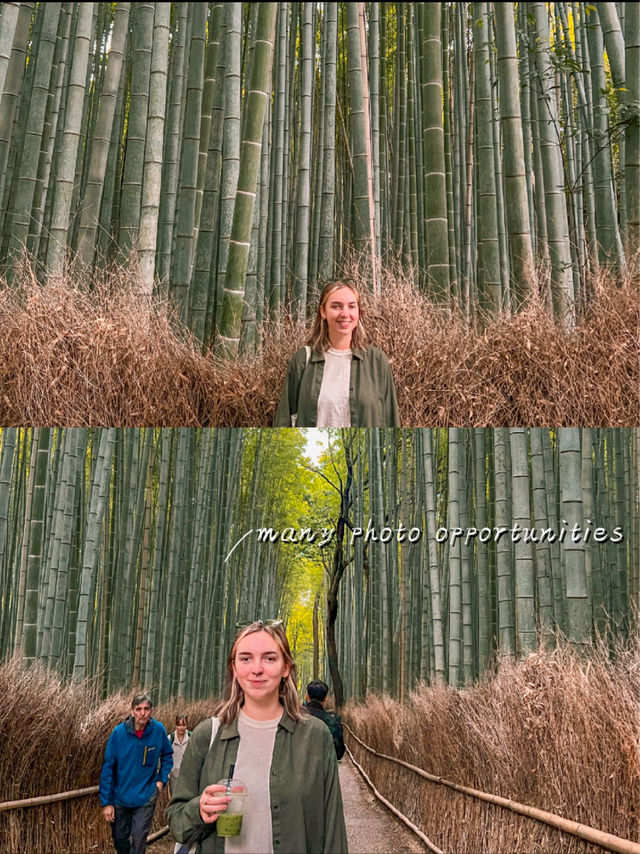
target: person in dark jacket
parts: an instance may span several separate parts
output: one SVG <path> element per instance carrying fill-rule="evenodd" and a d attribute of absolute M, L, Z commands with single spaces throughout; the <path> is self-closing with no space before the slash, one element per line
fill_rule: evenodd
<path fill-rule="evenodd" d="M 328 693 L 328 688 L 327 684 L 320 680 L 313 680 L 307 684 L 306 700 L 304 706 L 310 714 L 322 720 L 328 727 L 331 732 L 334 742 L 337 758 L 339 761 L 345 753 L 345 748 L 341 721 L 339 715 L 324 708 L 326 697 Z"/>
<path fill-rule="evenodd" d="M 111 824 L 113 841 L 117 854 L 144 854 L 148 832 L 152 822 L 158 795 L 167 782 L 172 766 L 172 748 L 163 725 L 151 717 L 152 703 L 148 694 L 134 696 L 131 706 L 131 715 L 123 722 L 114 728 L 107 743 L 100 779 L 99 791 L 103 816 Z"/>
<path fill-rule="evenodd" d="M 353 285 L 335 280 L 324 287 L 320 299 L 316 319 L 307 344 L 296 352 L 289 363 L 281 396 L 274 419 L 274 427 L 399 427 L 400 423 L 393 378 L 387 356 L 377 347 L 367 346 L 359 294 Z"/>

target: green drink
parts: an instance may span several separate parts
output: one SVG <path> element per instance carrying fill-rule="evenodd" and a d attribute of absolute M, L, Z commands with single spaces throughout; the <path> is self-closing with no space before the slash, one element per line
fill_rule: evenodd
<path fill-rule="evenodd" d="M 221 837 L 227 837 L 239 835 L 242 827 L 243 815 L 240 813 L 227 813 L 225 812 L 220 814 L 217 820 L 217 835 Z"/>
<path fill-rule="evenodd" d="M 241 780 L 231 778 L 234 766 L 230 766 L 230 776 L 217 783 L 225 787 L 225 795 L 231 798 L 225 811 L 221 812 L 216 821 L 217 835 L 221 837 L 231 837 L 240 835 L 242 828 L 247 792 L 247 787 Z"/>

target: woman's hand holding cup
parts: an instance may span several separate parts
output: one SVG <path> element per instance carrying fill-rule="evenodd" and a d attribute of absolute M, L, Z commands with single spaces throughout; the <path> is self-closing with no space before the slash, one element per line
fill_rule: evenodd
<path fill-rule="evenodd" d="M 200 814 L 203 821 L 208 824 L 216 821 L 221 813 L 227 810 L 227 804 L 231 801 L 231 797 L 225 794 L 226 790 L 224 785 L 212 784 L 205 788 L 200 797 Z"/>

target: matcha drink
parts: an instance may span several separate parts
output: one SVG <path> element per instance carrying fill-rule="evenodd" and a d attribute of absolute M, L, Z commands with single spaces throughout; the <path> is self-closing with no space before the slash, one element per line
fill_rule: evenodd
<path fill-rule="evenodd" d="M 221 837 L 227 837 L 236 836 L 241 833 L 247 790 L 246 785 L 241 781 L 236 779 L 232 779 L 233 765 L 229 769 L 229 777 L 219 781 L 218 785 L 224 785 L 226 790 L 225 794 L 232 799 L 227 805 L 227 809 L 218 816 L 217 823 L 217 835 Z"/>
<path fill-rule="evenodd" d="M 220 814 L 217 820 L 217 832 L 218 836 L 225 837 L 239 835 L 241 831 L 243 816 L 241 813 L 231 813 L 225 812 Z"/>

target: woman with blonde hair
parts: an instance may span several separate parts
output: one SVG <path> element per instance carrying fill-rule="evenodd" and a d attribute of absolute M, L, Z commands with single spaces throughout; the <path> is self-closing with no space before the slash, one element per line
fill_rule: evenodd
<path fill-rule="evenodd" d="M 296 687 L 296 668 L 281 621 L 256 621 L 241 627 L 237 633 L 227 663 L 226 687 L 214 718 L 201 722 L 194 730 L 183 759 L 175 791 L 166 813 L 174 838 L 190 846 L 196 843 L 199 854 L 282 852 L 288 854 L 343 854 L 347 847 L 337 762 L 331 734 L 325 723 L 304 713 Z M 216 823 L 230 801 L 224 787 L 216 782 L 229 776 L 240 779 L 247 786 L 247 802 L 239 835 L 226 838 L 217 834 Z"/>
<path fill-rule="evenodd" d="M 289 363 L 283 389 L 274 420 L 274 426 L 319 427 L 350 427 L 400 426 L 394 383 L 387 357 L 379 348 L 367 346 L 359 294 L 353 284 L 340 281 L 327 283 L 321 294 L 317 315 L 307 345 L 296 352 Z"/>

